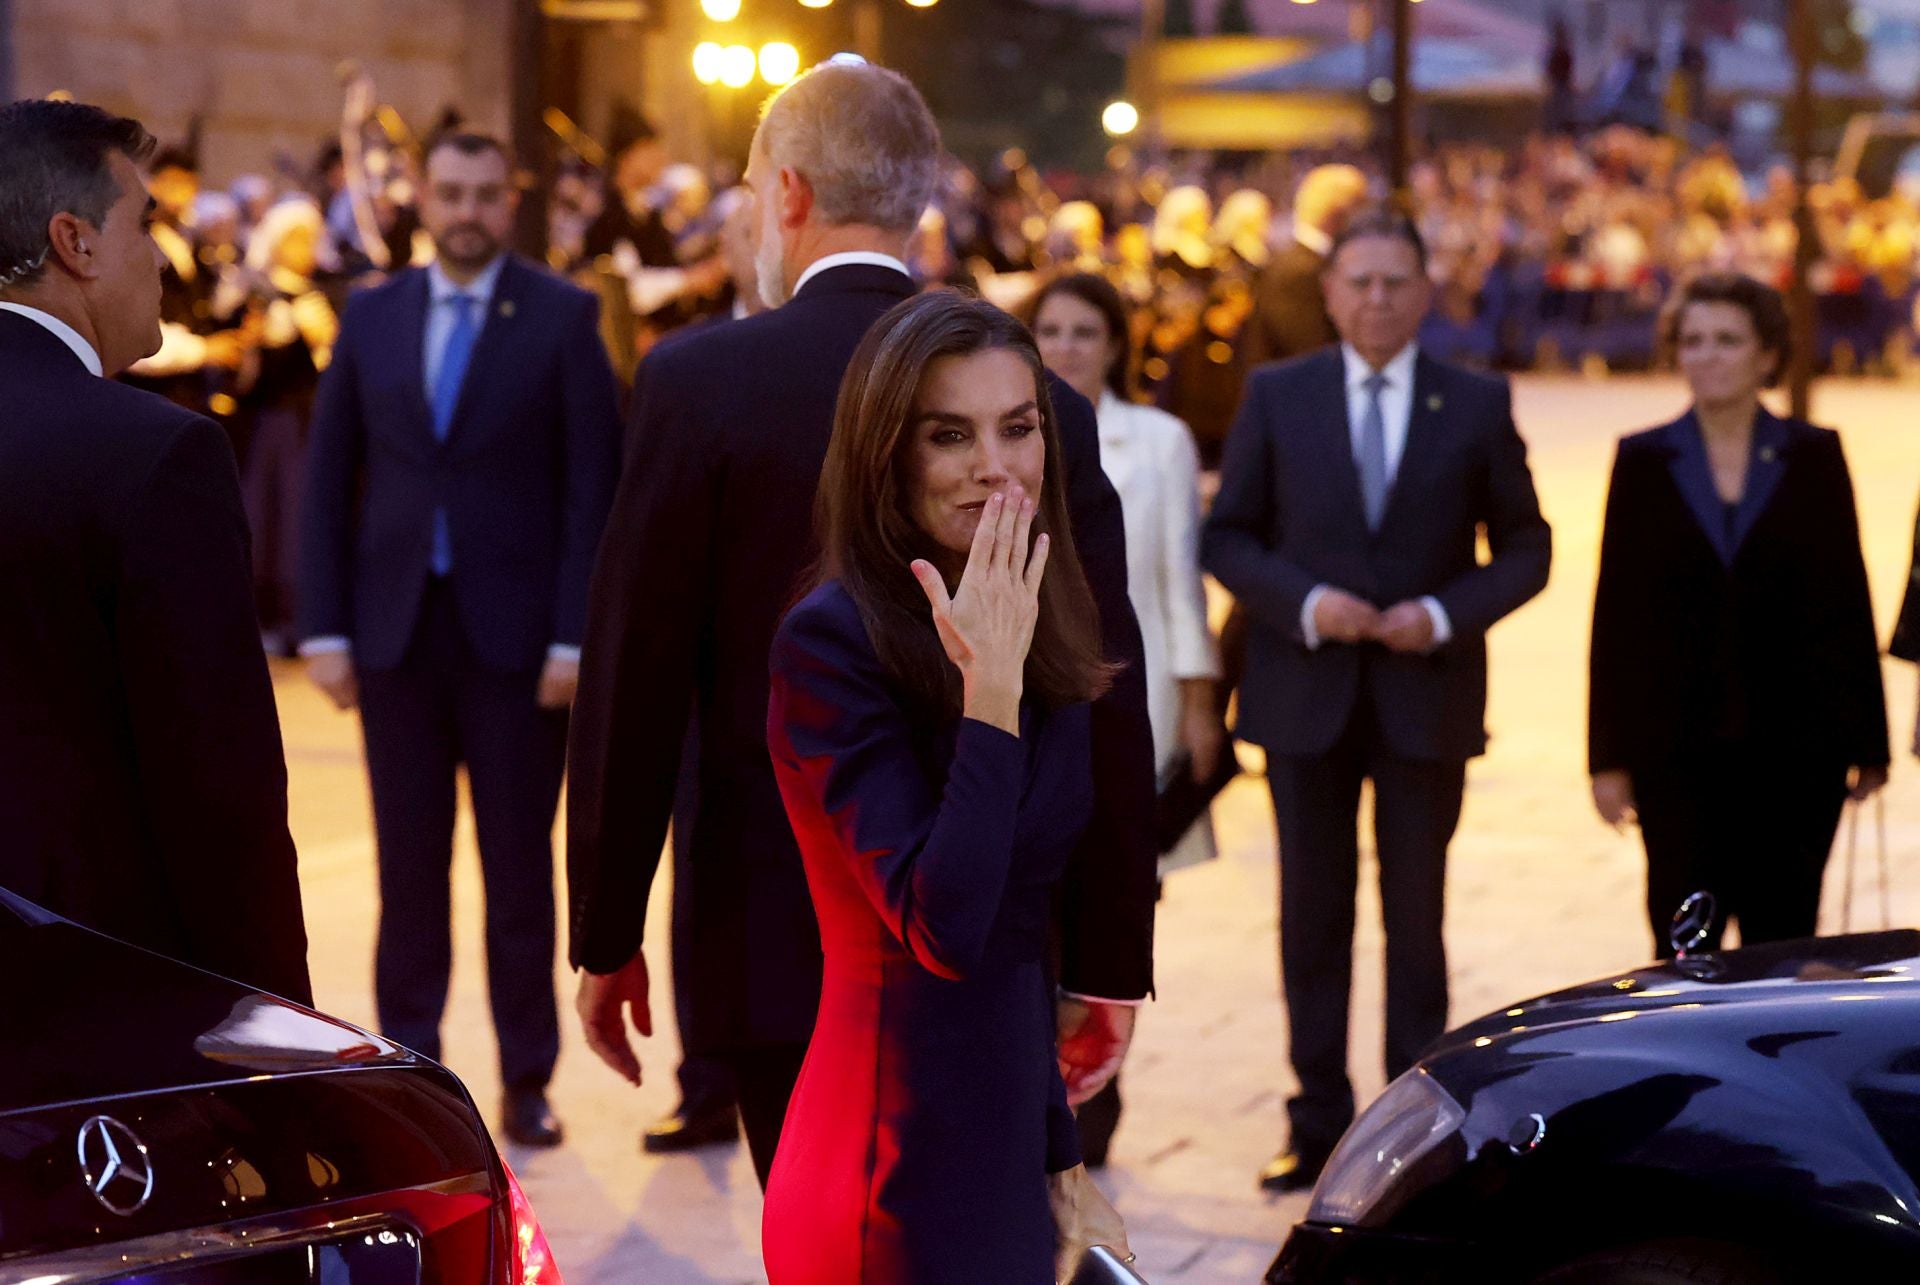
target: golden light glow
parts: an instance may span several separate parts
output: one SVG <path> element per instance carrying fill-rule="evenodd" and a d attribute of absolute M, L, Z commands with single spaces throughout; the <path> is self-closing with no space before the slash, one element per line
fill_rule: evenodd
<path fill-rule="evenodd" d="M 920 8 L 930 8 L 939 1 L 937 0 L 906 0 L 911 7 Z"/>
<path fill-rule="evenodd" d="M 831 6 L 832 0 L 800 0 L 801 6 L 813 9 L 823 9 Z"/>
<path fill-rule="evenodd" d="M 701 0 L 702 12 L 712 21 L 722 23 L 733 21 L 741 12 L 741 0 Z"/>
<path fill-rule="evenodd" d="M 730 88 L 743 88 L 751 83 L 755 75 L 757 60 L 754 52 L 750 47 L 742 45 L 730 45 L 723 49 L 719 66 L 721 83 Z"/>
<path fill-rule="evenodd" d="M 693 52 L 693 67 L 696 78 L 702 85 L 713 85 L 720 80 L 724 52 L 722 46 L 714 42 L 708 41 L 697 45 Z"/>
<path fill-rule="evenodd" d="M 783 86 L 794 80 L 799 71 L 800 59 L 797 49 L 791 44 L 784 42 L 771 42 L 761 47 L 758 56 L 758 65 L 761 78 L 770 85 Z"/>
<path fill-rule="evenodd" d="M 1137 129 L 1140 119 L 1138 110 L 1129 102 L 1121 100 L 1109 104 L 1104 110 L 1102 116 L 1103 129 L 1112 137 L 1123 137 L 1132 133 Z"/>

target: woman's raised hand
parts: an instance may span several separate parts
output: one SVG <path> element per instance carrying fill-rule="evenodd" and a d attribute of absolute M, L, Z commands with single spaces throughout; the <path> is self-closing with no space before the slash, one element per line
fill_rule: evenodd
<path fill-rule="evenodd" d="M 929 599 L 933 620 L 949 659 L 962 672 L 964 714 L 1016 735 L 1025 664 L 1038 617 L 1038 592 L 1048 554 L 1049 538 L 1043 532 L 1027 554 L 1035 508 L 1034 499 L 1017 485 L 990 498 L 983 509 L 959 586 L 951 598 L 937 569 L 926 560 L 916 560 L 910 568 Z"/>

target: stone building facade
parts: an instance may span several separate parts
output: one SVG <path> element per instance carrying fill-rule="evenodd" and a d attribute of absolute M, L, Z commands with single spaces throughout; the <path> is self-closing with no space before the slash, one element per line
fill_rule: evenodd
<path fill-rule="evenodd" d="M 425 128 L 449 104 L 486 129 L 505 130 L 509 120 L 511 0 L 164 0 L 0 0 L 0 52 L 12 45 L 12 98 L 62 92 L 141 119 L 164 141 L 181 139 L 195 113 L 204 117 L 203 158 L 208 180 L 223 184 L 243 172 L 273 173 L 278 156 L 308 167 L 326 141 L 337 136 L 343 97 L 339 67 L 352 58 L 372 72 L 382 102 L 392 104 L 415 129 Z"/>

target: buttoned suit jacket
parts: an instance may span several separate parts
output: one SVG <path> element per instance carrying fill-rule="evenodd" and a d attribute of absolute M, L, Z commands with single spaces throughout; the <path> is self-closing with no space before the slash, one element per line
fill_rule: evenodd
<path fill-rule="evenodd" d="M 1485 751 L 1486 634 L 1493 624 L 1535 596 L 1547 583 L 1551 548 L 1505 382 L 1418 357 L 1407 438 L 1379 529 L 1368 531 L 1354 456 L 1342 349 L 1330 348 L 1290 362 L 1261 368 L 1252 375 L 1223 462 L 1221 488 L 1202 533 L 1203 564 L 1242 602 L 1250 618 L 1247 668 L 1241 687 L 1237 735 L 1279 754 L 1323 754 L 1341 737 L 1364 686 L 1388 747 L 1403 757 L 1425 760 L 1465 760 Z M 1452 628 L 1451 640 L 1427 654 L 1396 654 L 1377 644 L 1307 646 L 1300 623 L 1304 601 L 1320 583 L 1342 589 L 1382 608 L 1432 595 L 1441 603 Z M 1476 557 L 1482 531 L 1492 556 L 1484 565 Z"/>
<path fill-rule="evenodd" d="M 298 614 L 302 637 L 347 636 L 358 666 L 385 670 L 399 666 L 414 633 L 431 568 L 434 512 L 445 510 L 452 547 L 454 597 L 472 649 L 484 665 L 503 674 L 538 669 L 552 643 L 578 645 L 584 634 L 588 579 L 619 469 L 618 390 L 598 333 L 596 297 L 515 256 L 504 263 L 474 348 L 447 437 L 437 441 L 423 373 L 430 292 L 428 271 L 414 268 L 349 300 L 331 365 L 321 380 L 310 434 L 302 517 Z"/>

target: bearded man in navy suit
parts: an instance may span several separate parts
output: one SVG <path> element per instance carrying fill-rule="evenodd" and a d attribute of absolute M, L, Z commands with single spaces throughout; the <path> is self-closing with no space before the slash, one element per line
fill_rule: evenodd
<path fill-rule="evenodd" d="M 1406 217 L 1384 210 L 1355 217 L 1334 244 L 1322 278 L 1341 345 L 1253 373 L 1225 452 L 1221 489 L 1203 533 L 1203 563 L 1244 606 L 1251 623 L 1236 735 L 1265 748 L 1279 834 L 1282 968 L 1298 1094 L 1290 1100 L 1291 1145 L 1262 1171 L 1262 1187 L 1285 1190 L 1310 1186 L 1355 1113 L 1347 1071 L 1349 998 L 1358 852 L 1356 814 L 1363 780 L 1372 780 L 1381 898 L 1387 941 L 1386 1071 L 1390 1079 L 1406 1071 L 1446 1026 L 1448 994 L 1442 927 L 1446 852 L 1459 819 L 1467 761 L 1485 751 L 1486 631 L 1545 587 L 1551 533 L 1540 512 L 1506 383 L 1443 365 L 1420 354 L 1414 339 L 1431 300 L 1424 245 Z M 1482 564 L 1476 554 L 1483 531 L 1492 556 Z"/>
<path fill-rule="evenodd" d="M 300 607 L 309 675 L 341 709 L 360 706 L 373 799 L 382 901 L 376 963 L 377 1010 L 385 1034 L 437 1058 L 451 963 L 449 870 L 459 767 L 467 768 L 486 893 L 486 951 L 509 1138 L 526 1145 L 557 1145 L 562 1133 L 544 1098 L 558 1050 L 552 832 L 564 768 L 568 710 L 576 680 L 591 565 L 619 468 L 617 386 L 598 334 L 595 297 L 504 251 L 517 203 L 511 158 L 497 139 L 457 132 L 428 145 L 421 211 L 438 259 L 351 299 L 314 414 L 303 516 Z"/>

